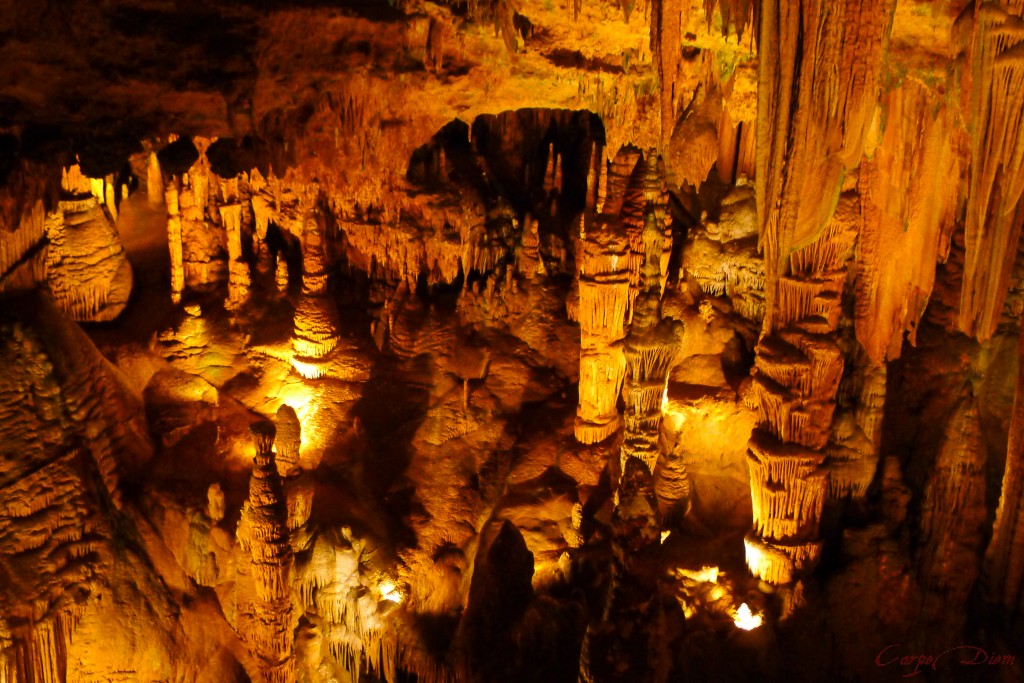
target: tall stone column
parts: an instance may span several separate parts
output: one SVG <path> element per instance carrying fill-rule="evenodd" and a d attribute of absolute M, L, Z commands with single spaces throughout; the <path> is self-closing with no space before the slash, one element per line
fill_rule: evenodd
<path fill-rule="evenodd" d="M 774 584 L 788 584 L 817 561 L 822 545 L 818 527 L 829 480 L 823 450 L 828 441 L 835 397 L 845 361 L 835 338 L 847 265 L 861 223 L 858 196 L 849 191 L 841 195 L 848 171 L 860 163 L 874 111 L 895 1 L 891 0 L 813 0 L 797 5 L 779 0 L 767 0 L 761 7 L 759 51 L 756 186 L 760 246 L 764 251 L 766 316 L 756 355 L 752 394 L 760 418 L 748 448 L 754 527 L 745 539 L 747 563 L 753 575 Z"/>
<path fill-rule="evenodd" d="M 276 432 L 274 425 L 267 420 L 251 425 L 250 431 L 255 453 L 248 500 L 243 510 L 243 519 L 239 526 L 239 542 L 250 558 L 255 597 L 251 623 L 244 634 L 267 683 L 293 683 L 295 679 L 291 593 L 291 580 L 294 561 L 287 526 L 288 511 L 282 483 L 277 471 L 273 449 Z"/>
<path fill-rule="evenodd" d="M 226 304 L 229 309 L 241 306 L 248 298 L 251 284 L 251 280 L 248 263 L 243 259 L 242 252 L 241 221 L 241 207 L 238 203 L 218 207 L 227 238 L 228 258 L 228 299 Z"/>
<path fill-rule="evenodd" d="M 183 256 L 182 231 L 182 221 L 179 206 L 179 194 L 176 180 L 172 179 L 167 185 L 166 200 L 168 219 L 167 227 L 170 256 L 171 276 L 171 296 L 173 304 L 179 304 L 181 301 L 185 283 Z"/>
<path fill-rule="evenodd" d="M 157 204 L 164 200 L 165 194 L 162 176 L 158 158 L 155 152 L 150 152 L 147 170 L 147 196 L 150 203 Z"/>

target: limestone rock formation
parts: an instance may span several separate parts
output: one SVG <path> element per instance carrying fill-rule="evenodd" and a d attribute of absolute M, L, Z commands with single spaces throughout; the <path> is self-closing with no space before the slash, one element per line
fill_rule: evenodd
<path fill-rule="evenodd" d="M 464 683 L 873 680 L 887 676 L 959 680 L 981 671 L 936 650 L 960 642 L 984 651 L 988 678 L 1012 681 L 1021 662 L 1024 578 L 1021 483 L 1024 166 L 1023 0 L 653 0 L 649 2 L 178 2 L 39 0 L 0 8 L 0 670 L 0 681 L 299 681 Z"/>
<path fill-rule="evenodd" d="M 250 428 L 255 455 L 248 500 L 243 510 L 238 534 L 241 548 L 249 553 L 254 589 L 253 612 L 245 637 L 258 660 L 263 678 L 270 683 L 285 683 L 295 680 L 293 653 L 293 630 L 290 592 L 294 562 L 288 537 L 287 508 L 284 492 L 276 467 L 273 453 L 275 430 L 272 423 L 260 422 Z"/>
<path fill-rule="evenodd" d="M 117 317 L 127 304 L 132 288 L 133 276 L 112 217 L 105 209 L 76 165 L 64 172 L 63 188 L 65 195 L 57 211 L 47 215 L 44 231 L 49 242 L 46 257 L 46 278 L 55 299 L 72 319 L 80 321 L 108 321 Z"/>

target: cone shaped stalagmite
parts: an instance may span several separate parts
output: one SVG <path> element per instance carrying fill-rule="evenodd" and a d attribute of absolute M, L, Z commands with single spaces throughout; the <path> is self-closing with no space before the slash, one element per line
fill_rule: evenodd
<path fill-rule="evenodd" d="M 248 500 L 243 510 L 243 520 L 239 527 L 239 543 L 249 553 L 254 588 L 253 619 L 244 635 L 258 661 L 265 680 L 269 683 L 287 683 L 295 680 L 294 663 L 292 656 L 293 630 L 291 603 L 291 581 L 293 562 L 287 522 L 288 511 L 281 480 L 278 474 L 273 450 L 276 431 L 272 422 L 262 421 L 251 425 L 250 431 L 255 453 Z"/>
<path fill-rule="evenodd" d="M 920 521 L 921 540 L 918 549 L 919 580 L 925 593 L 919 625 L 928 632 L 937 627 L 947 629 L 946 638 L 957 634 L 965 616 L 951 620 L 944 617 L 950 612 L 957 615 L 965 615 L 965 606 L 978 574 L 983 528 L 985 521 L 985 469 L 986 449 L 983 440 L 977 401 L 973 396 L 964 396 L 954 407 L 944 430 L 933 472 L 926 486 Z"/>

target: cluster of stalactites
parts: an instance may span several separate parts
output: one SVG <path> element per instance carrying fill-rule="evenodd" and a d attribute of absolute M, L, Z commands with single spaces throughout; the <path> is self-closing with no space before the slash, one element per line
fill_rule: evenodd
<path fill-rule="evenodd" d="M 24 681 L 56 682 L 66 679 L 68 652 L 73 632 L 80 618 L 81 608 L 71 608 L 33 624 L 24 637 L 7 638 L 12 635 L 1 618 L 0 621 L 0 683 L 17 683 Z"/>
<path fill-rule="evenodd" d="M 765 255 L 766 285 L 766 331 L 786 323 L 775 318 L 783 308 L 775 304 L 793 251 L 820 240 L 822 231 L 827 228 L 847 171 L 860 163 L 877 102 L 877 89 L 882 74 L 896 0 L 810 0 L 795 11 L 785 0 L 767 0 L 759 6 L 757 151 L 755 179 L 760 243 Z"/>
<path fill-rule="evenodd" d="M 753 528 L 746 538 L 747 564 L 754 575 L 770 583 L 783 584 L 791 582 L 820 556 L 819 520 L 829 484 L 824 451 L 830 437 L 835 398 L 844 369 L 844 357 L 836 339 L 842 290 L 856 235 L 856 196 L 842 195 L 834 216 L 816 241 L 791 255 L 789 274 L 780 280 L 775 312 L 776 327 L 758 343 L 751 394 L 757 407 L 759 424 L 749 444 L 748 459 L 754 516 Z"/>
<path fill-rule="evenodd" d="M 243 522 L 239 527 L 239 542 L 250 557 L 255 594 L 253 618 L 244 635 L 258 661 L 267 682 L 284 683 L 294 681 L 291 592 L 293 557 L 288 532 L 286 499 L 273 452 L 276 430 L 272 423 L 264 421 L 253 424 L 250 428 L 255 454 L 248 501 L 243 511 Z"/>
<path fill-rule="evenodd" d="M 959 329 L 985 340 L 996 331 L 1011 276 L 1015 251 L 1024 223 L 1024 205 L 1020 201 L 1024 191 L 1024 72 L 1024 0 L 1006 0 L 1000 3 L 980 2 L 969 5 L 957 23 L 971 22 L 972 31 L 960 31 L 966 35 L 961 41 L 968 52 L 971 71 L 968 110 L 973 120 L 971 147 L 971 175 L 965 216 L 966 256 L 960 306 Z"/>

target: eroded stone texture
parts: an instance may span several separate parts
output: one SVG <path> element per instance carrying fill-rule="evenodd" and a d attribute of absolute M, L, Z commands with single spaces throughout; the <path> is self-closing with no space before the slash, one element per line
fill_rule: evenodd
<path fill-rule="evenodd" d="M 1020 2 L 892 0 L 571 2 L 369 3 L 40 3 L 5 9 L 0 69 L 0 580 L 0 680 L 543 681 L 808 680 L 879 677 L 875 656 L 891 642 L 924 652 L 939 642 L 977 642 L 998 653 L 1013 649 L 1020 609 L 1018 343 L 1022 304 Z M 54 302 L 17 294 L 50 288 Z"/>

